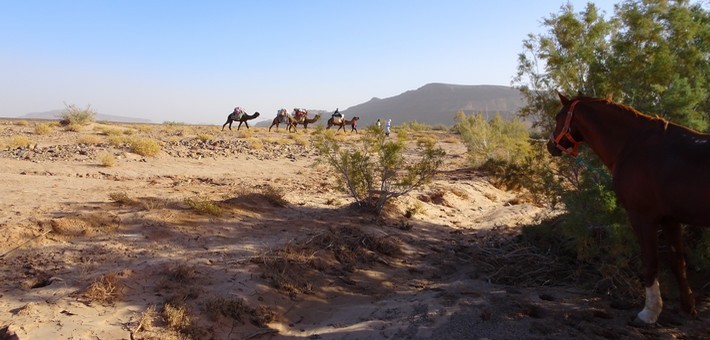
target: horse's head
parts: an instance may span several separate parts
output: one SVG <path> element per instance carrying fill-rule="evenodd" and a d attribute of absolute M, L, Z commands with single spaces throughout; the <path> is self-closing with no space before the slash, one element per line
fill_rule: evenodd
<path fill-rule="evenodd" d="M 562 108 L 555 117 L 556 125 L 547 144 L 547 148 L 550 154 L 554 156 L 559 156 L 563 153 L 576 156 L 577 154 L 578 145 L 583 141 L 581 136 L 572 123 L 575 107 L 579 101 L 578 99 L 570 100 L 558 92 L 558 95 L 562 104 Z"/>

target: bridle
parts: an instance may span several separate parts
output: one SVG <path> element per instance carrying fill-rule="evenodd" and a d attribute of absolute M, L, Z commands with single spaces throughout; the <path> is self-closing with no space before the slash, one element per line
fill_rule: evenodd
<path fill-rule="evenodd" d="M 562 128 L 556 137 L 553 132 L 550 137 L 550 141 L 554 143 L 556 147 L 564 153 L 575 157 L 578 153 L 578 147 L 581 142 L 575 140 L 571 133 L 570 123 L 573 116 L 573 111 L 579 100 L 574 100 L 571 104 L 566 117 L 565 122 Z M 559 143 L 562 138 L 565 138 L 572 143 L 572 146 L 567 148 L 564 147 Z"/>

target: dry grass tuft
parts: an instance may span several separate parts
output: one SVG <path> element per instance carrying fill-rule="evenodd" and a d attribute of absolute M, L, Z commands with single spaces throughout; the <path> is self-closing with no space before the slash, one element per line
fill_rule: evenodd
<path fill-rule="evenodd" d="M 115 127 L 101 126 L 97 126 L 96 128 L 95 126 L 95 130 L 100 132 L 102 134 L 108 136 L 120 136 L 123 132 L 123 130 Z"/>
<path fill-rule="evenodd" d="M 93 213 L 91 214 L 87 214 L 75 216 L 69 216 L 53 219 L 49 222 L 52 228 L 53 234 L 64 236 L 89 236 L 99 232 L 104 232 L 115 231 L 119 229 L 121 224 L 121 221 L 119 217 L 115 215 L 102 213 Z"/>
<path fill-rule="evenodd" d="M 151 330 L 155 321 L 157 317 L 157 312 L 155 306 L 151 305 L 142 313 L 138 321 L 138 324 L 133 332 L 134 334 L 140 332 L 144 330 L 149 331 Z"/>
<path fill-rule="evenodd" d="M 184 334 L 190 334 L 192 326 L 192 318 L 189 313 L 185 305 L 179 305 L 165 304 L 163 310 L 162 315 L 169 327 L 169 328 Z"/>
<path fill-rule="evenodd" d="M 138 137 L 134 138 L 131 138 L 128 140 L 129 148 L 131 152 L 142 156 L 146 156 L 150 157 L 155 156 L 161 151 L 161 147 L 158 141 L 151 138 L 145 137 Z"/>
<path fill-rule="evenodd" d="M 46 123 L 40 123 L 36 125 L 34 129 L 34 133 L 37 135 L 47 135 L 53 132 L 54 129 L 50 124 Z"/>
<path fill-rule="evenodd" d="M 116 273 L 107 273 L 96 280 L 89 286 L 83 294 L 83 296 L 91 301 L 106 305 L 107 304 L 112 304 L 121 296 L 120 281 Z"/>
<path fill-rule="evenodd" d="M 246 140 L 248 145 L 251 149 L 257 150 L 261 150 L 264 149 L 264 145 L 262 141 L 260 139 L 256 138 L 251 138 L 251 137 Z"/>
<path fill-rule="evenodd" d="M 206 142 L 210 141 L 215 140 L 215 137 L 213 135 L 209 134 L 198 134 L 196 137 L 196 139 L 202 142 Z"/>
<path fill-rule="evenodd" d="M 301 135 L 295 134 L 290 134 L 289 137 L 293 140 L 296 145 L 304 146 L 305 147 L 309 145 L 309 141 Z"/>
<path fill-rule="evenodd" d="M 18 135 L 7 138 L 0 139 L 0 145 L 4 148 L 8 148 L 13 149 L 23 147 L 28 147 L 34 143 L 32 140 L 25 136 Z"/>
<path fill-rule="evenodd" d="M 273 321 L 275 317 L 275 313 L 270 309 L 268 307 L 262 306 L 255 308 L 248 306 L 244 300 L 240 298 L 231 298 L 227 299 L 220 297 L 208 300 L 205 305 L 205 309 L 212 320 L 216 320 L 221 316 L 233 319 L 239 321 L 244 321 L 244 317 L 248 315 L 251 323 L 259 327 L 266 327 L 269 322 Z"/>
<path fill-rule="evenodd" d="M 135 205 L 136 201 L 130 198 L 126 192 L 111 192 L 113 193 L 109 193 L 109 198 L 113 201 L 122 205 Z"/>
<path fill-rule="evenodd" d="M 164 271 L 165 279 L 172 283 L 189 283 L 195 280 L 198 276 L 194 266 L 189 266 L 180 262 L 179 264 L 173 265 L 169 267 Z"/>
<path fill-rule="evenodd" d="M 224 212 L 222 208 L 216 202 L 209 199 L 205 197 L 201 197 L 197 196 L 184 199 L 184 203 L 199 214 L 206 215 L 217 216 L 221 216 Z"/>
<path fill-rule="evenodd" d="M 97 158 L 101 166 L 106 167 L 112 167 L 116 165 L 116 158 L 110 152 L 104 151 L 100 152 L 97 156 Z"/>
<path fill-rule="evenodd" d="M 96 145 L 100 144 L 104 142 L 103 138 L 97 135 L 82 135 L 77 138 L 77 144 L 92 145 Z"/>

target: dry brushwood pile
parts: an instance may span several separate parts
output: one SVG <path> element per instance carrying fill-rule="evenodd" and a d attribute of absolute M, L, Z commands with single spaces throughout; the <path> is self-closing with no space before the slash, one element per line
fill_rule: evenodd
<path fill-rule="evenodd" d="M 656 327 L 636 328 L 628 325 L 643 303 L 641 294 L 623 300 L 600 292 L 574 264 L 560 260 L 552 251 L 519 242 L 520 229 L 562 213 L 529 203 L 520 192 L 498 190 L 487 177 L 467 167 L 466 148 L 455 134 L 443 131 L 411 132 L 412 144 L 418 138 L 433 138 L 447 153 L 446 163 L 433 182 L 387 204 L 381 217 L 357 209 L 348 195 L 335 187 L 337 179 L 325 165 L 316 163 L 317 155 L 310 143 L 312 131 L 274 132 L 254 127 L 245 131 L 219 131 L 219 126 L 102 124 L 94 123 L 73 131 L 45 122 L 0 120 L 0 195 L 0 338 L 19 339 L 63 338 L 72 339 L 309 339 L 610 338 L 633 339 L 701 338 L 707 335 L 709 313 L 707 288 L 696 287 L 701 320 L 689 321 L 676 316 L 678 307 L 672 296 L 666 299 L 664 318 Z M 357 143 L 363 134 L 339 133 L 340 143 Z"/>

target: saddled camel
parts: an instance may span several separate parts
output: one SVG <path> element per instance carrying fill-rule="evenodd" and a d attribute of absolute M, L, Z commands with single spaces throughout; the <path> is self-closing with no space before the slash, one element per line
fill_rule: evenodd
<path fill-rule="evenodd" d="M 288 115 L 288 122 L 282 122 L 287 124 L 287 128 L 289 132 L 293 131 L 294 132 L 296 131 L 296 127 L 300 124 L 304 125 L 304 129 L 307 129 L 308 124 L 314 123 L 319 120 L 321 116 L 320 114 L 316 114 L 313 118 L 308 118 L 307 116 L 300 121 L 292 116 Z M 277 116 L 272 122 L 271 126 L 269 128 L 269 132 L 271 129 L 274 125 L 278 130 L 278 127 L 281 122 L 281 117 Z"/>
<path fill-rule="evenodd" d="M 271 126 L 269 126 L 269 132 L 271 132 L 271 128 L 275 125 L 277 131 L 279 128 L 279 124 L 283 123 L 286 124 L 286 130 L 287 128 L 290 132 L 291 130 L 291 122 L 293 121 L 293 117 L 287 113 L 285 109 L 281 109 L 276 115 L 276 116 L 272 122 L 271 120 Z M 296 129 L 294 126 L 294 130 Z"/>
<path fill-rule="evenodd" d="M 240 122 L 239 123 L 237 130 L 238 132 L 240 128 L 243 123 L 249 130 L 249 126 L 247 122 L 249 120 L 251 120 L 257 118 L 260 114 L 259 112 L 255 112 L 253 115 L 249 115 L 245 113 L 239 117 L 239 115 L 236 111 L 232 113 L 227 116 L 227 120 L 223 125 L 222 129 L 223 131 L 225 126 L 229 125 L 229 129 L 231 130 L 232 122 L 236 121 Z"/>
<path fill-rule="evenodd" d="M 308 118 L 307 116 L 303 119 L 299 121 L 295 121 L 294 123 L 294 127 L 300 124 L 304 125 L 304 129 L 307 129 L 307 126 L 310 124 L 314 123 L 319 120 L 321 116 L 320 114 L 316 114 L 313 118 Z"/>
<path fill-rule="evenodd" d="M 351 126 L 351 132 L 354 132 L 353 131 L 357 133 L 356 123 L 359 119 L 359 117 L 355 117 L 354 116 L 352 120 L 342 120 L 339 122 L 335 122 L 333 117 L 332 117 L 327 121 L 327 125 L 326 129 L 328 129 L 332 126 L 339 126 L 338 130 L 336 132 L 340 130 L 341 128 L 345 133 L 345 126 Z"/>

